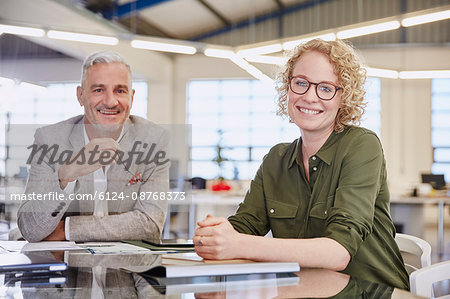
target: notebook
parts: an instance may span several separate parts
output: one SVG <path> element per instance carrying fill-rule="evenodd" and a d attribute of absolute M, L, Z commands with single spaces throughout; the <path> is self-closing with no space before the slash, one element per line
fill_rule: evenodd
<path fill-rule="evenodd" d="M 169 278 L 174 277 L 211 276 L 226 275 L 249 274 L 276 273 L 296 272 L 300 270 L 298 263 L 288 262 L 256 262 L 248 260 L 237 259 L 233 260 L 204 260 L 195 253 L 177 253 L 164 255 L 160 264 L 146 266 L 128 267 L 123 269 L 133 272 L 140 273 L 144 275 L 158 277 L 165 277 Z"/>

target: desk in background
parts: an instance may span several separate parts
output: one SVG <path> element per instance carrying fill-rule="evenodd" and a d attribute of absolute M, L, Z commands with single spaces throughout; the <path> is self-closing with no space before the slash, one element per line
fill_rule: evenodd
<path fill-rule="evenodd" d="M 399 205 L 400 206 L 405 206 L 413 209 L 416 211 L 424 205 L 436 205 L 438 208 L 438 251 L 441 256 L 444 252 L 444 205 L 450 205 L 450 196 L 428 197 L 407 197 L 397 196 L 391 195 L 391 212 L 394 218 L 395 223 L 395 215 L 392 210 L 393 206 Z M 423 215 L 418 215 L 414 213 L 413 215 L 400 215 L 403 217 L 407 216 L 409 221 L 413 221 L 412 224 L 424 226 Z M 416 221 L 419 219 L 416 217 L 422 217 L 422 221 Z M 410 232 L 406 231 L 406 233 L 417 235 Z M 413 211 L 409 209 L 405 212 L 410 212 Z M 422 237 L 420 234 L 418 237 Z"/>
<path fill-rule="evenodd" d="M 226 217 L 234 214 L 238 206 L 244 199 L 244 195 L 232 195 L 226 192 L 197 191 L 190 194 L 185 201 L 180 201 L 180 200 L 169 203 L 168 213 L 168 219 L 166 219 L 163 235 L 165 239 L 170 238 L 171 225 L 170 224 L 170 214 L 179 207 L 183 207 L 187 209 L 188 217 L 188 234 L 187 238 L 191 240 L 194 235 L 197 221 L 204 219 L 208 214 L 212 214 L 214 216 Z"/>

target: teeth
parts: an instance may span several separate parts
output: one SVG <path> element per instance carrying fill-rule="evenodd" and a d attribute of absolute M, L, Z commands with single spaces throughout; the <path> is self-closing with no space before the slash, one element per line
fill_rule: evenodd
<path fill-rule="evenodd" d="M 105 114 L 110 114 L 111 115 L 119 113 L 116 111 L 111 111 L 99 110 L 100 113 Z"/>
<path fill-rule="evenodd" d="M 307 114 L 311 114 L 315 115 L 313 114 L 317 114 L 320 112 L 316 110 L 311 110 L 303 108 L 299 108 L 300 111 Z"/>

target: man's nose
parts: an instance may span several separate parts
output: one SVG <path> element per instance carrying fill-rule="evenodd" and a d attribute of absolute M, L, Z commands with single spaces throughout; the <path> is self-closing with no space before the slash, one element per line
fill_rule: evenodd
<path fill-rule="evenodd" d="M 103 103 L 108 107 L 113 107 L 117 105 L 118 101 L 114 92 L 115 91 L 107 91 L 104 98 Z"/>

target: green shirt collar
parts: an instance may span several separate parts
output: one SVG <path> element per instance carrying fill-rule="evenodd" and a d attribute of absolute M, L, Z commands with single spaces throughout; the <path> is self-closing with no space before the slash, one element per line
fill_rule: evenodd
<path fill-rule="evenodd" d="M 335 144 L 337 140 L 338 132 L 333 131 L 324 144 L 315 155 L 327 164 L 330 165 L 336 150 Z M 288 168 L 292 167 L 295 160 L 300 166 L 301 162 L 301 155 L 300 157 L 301 149 L 301 137 L 292 143 L 291 155 L 289 161 Z M 348 130 L 346 128 L 344 131 Z"/>

